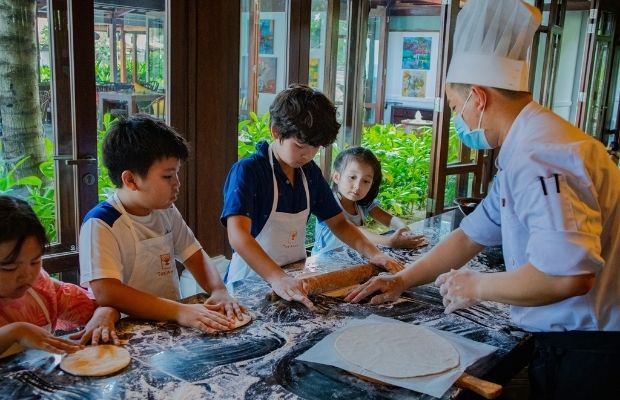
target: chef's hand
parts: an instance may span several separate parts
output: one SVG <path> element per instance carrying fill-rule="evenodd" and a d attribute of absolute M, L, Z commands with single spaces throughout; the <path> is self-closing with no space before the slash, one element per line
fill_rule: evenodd
<path fill-rule="evenodd" d="M 416 235 L 412 234 L 408 227 L 404 227 L 396 230 L 389 238 L 389 246 L 395 248 L 417 248 L 426 245 L 428 243 L 423 235 Z"/>
<path fill-rule="evenodd" d="M 246 312 L 246 308 L 238 303 L 236 299 L 230 295 L 226 288 L 213 290 L 209 298 L 205 301 L 204 305 L 210 310 L 224 314 L 228 320 L 232 320 L 236 317 L 238 320 L 242 320 L 244 312 Z"/>
<path fill-rule="evenodd" d="M 443 297 L 443 305 L 446 307 L 444 312 L 447 314 L 457 310 L 470 307 L 480 302 L 479 285 L 481 273 L 472 270 L 467 268 L 463 268 L 459 270 L 452 270 L 438 276 L 435 282 L 436 285 L 440 286 L 439 292 Z"/>
<path fill-rule="evenodd" d="M 103 343 L 107 343 L 111 342 L 115 345 L 119 345 L 120 343 L 115 330 L 115 323 L 120 319 L 120 313 L 115 309 L 111 307 L 98 307 L 94 312 L 91 318 L 84 328 L 84 329 L 70 336 L 70 339 L 81 339 L 80 344 L 85 345 L 90 342 L 93 345 L 98 345 L 100 341 Z"/>
<path fill-rule="evenodd" d="M 351 303 L 356 303 L 379 291 L 381 293 L 371 298 L 370 303 L 373 304 L 378 304 L 397 300 L 406 288 L 401 277 L 397 275 L 383 275 L 374 277 L 356 288 L 347 295 L 344 300 Z"/>
<path fill-rule="evenodd" d="M 314 312 L 316 308 L 307 296 L 307 288 L 305 288 L 302 281 L 296 278 L 288 276 L 283 276 L 271 282 L 272 288 L 276 294 L 286 301 L 296 301 L 302 303 L 309 309 Z"/>
<path fill-rule="evenodd" d="M 402 270 L 403 270 L 403 266 L 397 261 L 393 258 L 383 253 L 379 252 L 370 258 L 370 263 L 378 266 L 394 274 Z"/>
<path fill-rule="evenodd" d="M 24 322 L 18 322 L 7 325 L 9 336 L 15 339 L 11 341 L 18 343 L 25 348 L 31 348 L 59 354 L 68 353 L 72 353 L 83 348 L 83 346 L 67 340 L 55 336 L 45 329 L 30 323 Z"/>
<path fill-rule="evenodd" d="M 229 330 L 232 326 L 233 322 L 226 319 L 224 315 L 216 311 L 212 311 L 202 304 L 178 304 L 178 309 L 176 318 L 176 322 L 183 326 L 196 328 L 206 333 L 213 333 L 224 330 Z"/>

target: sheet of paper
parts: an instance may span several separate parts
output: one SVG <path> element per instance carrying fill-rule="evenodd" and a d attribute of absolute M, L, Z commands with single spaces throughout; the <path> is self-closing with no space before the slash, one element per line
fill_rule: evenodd
<path fill-rule="evenodd" d="M 339 368 L 393 385 L 405 388 L 436 397 L 441 397 L 467 368 L 479 359 L 496 351 L 496 347 L 470 340 L 459 335 L 426 327 L 446 339 L 456 348 L 460 356 L 460 363 L 458 367 L 443 373 L 429 376 L 409 378 L 391 378 L 376 374 L 343 360 L 334 349 L 334 342 L 341 332 L 349 327 L 378 322 L 387 323 L 408 324 L 404 322 L 371 314 L 364 320 L 352 320 L 343 328 L 330 334 L 304 353 L 297 357 L 296 360 L 312 363 L 325 364 Z"/>

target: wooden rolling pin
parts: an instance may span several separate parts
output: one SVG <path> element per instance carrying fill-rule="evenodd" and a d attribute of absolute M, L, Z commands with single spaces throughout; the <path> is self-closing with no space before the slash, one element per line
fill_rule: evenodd
<path fill-rule="evenodd" d="M 308 291 L 308 295 L 315 295 L 362 283 L 379 273 L 382 269 L 372 264 L 361 264 L 339 270 L 300 278 Z"/>
<path fill-rule="evenodd" d="M 498 384 L 475 377 L 466 373 L 462 373 L 455 383 L 456 386 L 460 388 L 470 390 L 478 394 L 487 399 L 494 399 L 498 397 L 502 392 L 502 386 Z"/>
<path fill-rule="evenodd" d="M 454 384 L 456 386 L 462 389 L 469 390 L 487 399 L 496 399 L 502 392 L 502 386 L 489 381 L 484 380 L 463 372 Z M 389 384 L 379 380 L 355 373 L 349 372 L 353 375 L 361 379 L 371 382 L 384 385 L 389 385 Z"/>
<path fill-rule="evenodd" d="M 316 295 L 351 286 L 362 283 L 381 272 L 380 268 L 372 264 L 361 264 L 339 270 L 300 278 L 308 291 L 308 295 Z M 268 301 L 275 301 L 280 298 L 275 292 L 271 291 L 266 297 Z"/>

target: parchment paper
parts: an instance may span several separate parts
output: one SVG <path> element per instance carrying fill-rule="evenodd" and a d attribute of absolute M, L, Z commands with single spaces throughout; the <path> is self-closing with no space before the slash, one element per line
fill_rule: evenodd
<path fill-rule="evenodd" d="M 362 320 L 356 319 L 351 321 L 343 328 L 328 335 L 296 359 L 300 361 L 329 365 L 387 383 L 437 397 L 441 397 L 454 383 L 467 368 L 477 360 L 494 352 L 498 348 L 486 344 L 473 341 L 456 334 L 439 330 L 429 327 L 425 327 L 449 341 L 460 354 L 460 365 L 443 373 L 421 377 L 407 378 L 391 378 L 376 374 L 348 362 L 340 357 L 334 346 L 336 338 L 346 329 L 350 327 L 376 323 L 408 324 L 404 322 L 375 315 L 371 315 Z"/>

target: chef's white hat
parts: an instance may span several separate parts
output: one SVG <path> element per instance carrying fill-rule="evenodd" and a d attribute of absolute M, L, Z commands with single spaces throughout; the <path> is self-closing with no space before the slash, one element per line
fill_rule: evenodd
<path fill-rule="evenodd" d="M 447 76 L 447 82 L 454 83 L 473 84 L 516 91 L 529 91 L 528 81 L 529 73 L 528 50 L 532 43 L 533 37 L 541 21 L 540 11 L 535 7 L 520 0 L 467 0 L 463 8 L 458 14 L 454 38 L 453 53 Z"/>

